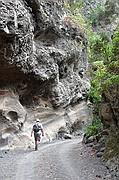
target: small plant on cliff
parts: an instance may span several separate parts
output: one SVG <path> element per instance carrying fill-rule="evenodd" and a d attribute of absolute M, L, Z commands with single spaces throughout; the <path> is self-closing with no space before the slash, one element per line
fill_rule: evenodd
<path fill-rule="evenodd" d="M 94 116 L 92 121 L 91 125 L 88 126 L 85 132 L 86 136 L 88 137 L 98 134 L 100 132 L 102 125 L 101 121 L 98 117 Z"/>
<path fill-rule="evenodd" d="M 94 7 L 90 12 L 88 16 L 88 18 L 90 22 L 90 24 L 93 26 L 91 27 L 96 27 L 99 23 L 104 17 L 105 11 L 105 7 L 100 4 L 102 3 L 98 3 L 95 9 Z"/>
<path fill-rule="evenodd" d="M 79 11 L 80 7 L 81 9 L 83 5 L 83 1 L 81 0 L 80 2 L 77 0 L 73 2 L 69 2 L 68 0 L 65 1 L 65 6 L 67 10 L 67 17 L 64 19 L 70 19 L 70 22 L 72 19 L 72 21 L 76 28 L 77 27 L 82 33 L 86 33 L 86 27 L 87 25 L 84 18 Z"/>
<path fill-rule="evenodd" d="M 80 8 L 82 8 L 83 4 L 83 0 L 78 1 L 80 0 L 71 1 L 73 2 L 66 0 L 65 0 L 65 4 L 66 8 L 74 14 L 77 14 L 78 13 Z"/>

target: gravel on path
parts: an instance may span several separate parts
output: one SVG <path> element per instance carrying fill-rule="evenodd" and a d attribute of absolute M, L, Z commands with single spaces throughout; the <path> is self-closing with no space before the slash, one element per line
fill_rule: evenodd
<path fill-rule="evenodd" d="M 34 149 L 29 149 L 25 151 L 21 150 L 22 151 L 0 151 L 0 180 L 105 180 L 110 180 L 109 175 L 106 168 L 103 164 L 101 158 L 97 158 L 94 152 L 92 152 L 91 148 L 87 148 L 86 146 L 83 146 L 79 139 L 75 139 L 71 140 L 67 140 L 54 142 L 46 144 L 43 144 L 39 145 L 39 149 L 38 151 L 34 151 Z"/>

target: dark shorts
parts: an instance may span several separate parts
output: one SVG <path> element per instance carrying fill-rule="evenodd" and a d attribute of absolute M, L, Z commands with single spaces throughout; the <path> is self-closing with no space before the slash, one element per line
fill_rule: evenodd
<path fill-rule="evenodd" d="M 34 137 L 35 141 L 40 141 L 41 137 L 41 133 L 37 132 L 38 133 L 34 133 Z"/>

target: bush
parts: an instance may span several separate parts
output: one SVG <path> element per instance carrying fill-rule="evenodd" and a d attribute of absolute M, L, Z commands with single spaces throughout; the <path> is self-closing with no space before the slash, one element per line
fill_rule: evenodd
<path fill-rule="evenodd" d="M 105 34 L 101 37 L 96 35 L 93 37 L 89 43 L 89 55 L 90 61 L 92 65 L 92 71 L 91 88 L 89 94 L 89 98 L 91 99 L 92 103 L 97 103 L 101 102 L 101 98 L 102 94 L 103 91 L 107 91 L 109 88 L 113 87 L 113 85 L 118 83 L 119 81 L 119 26 L 112 37 L 112 42 L 108 43 L 107 44 L 108 39 L 105 35 Z"/>
<path fill-rule="evenodd" d="M 88 18 L 90 22 L 90 24 L 93 26 L 91 27 L 96 27 L 99 23 L 104 17 L 105 11 L 105 7 L 100 4 L 97 4 L 96 8 L 95 8 L 91 10 L 89 16 L 88 14 Z"/>
<path fill-rule="evenodd" d="M 94 117 L 93 121 L 92 119 L 92 124 L 88 126 L 85 132 L 86 136 L 88 137 L 98 134 L 100 132 L 102 125 L 101 121 L 98 117 Z"/>

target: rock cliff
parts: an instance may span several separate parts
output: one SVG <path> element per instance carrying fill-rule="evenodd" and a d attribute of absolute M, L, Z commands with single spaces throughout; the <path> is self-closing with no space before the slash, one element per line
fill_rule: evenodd
<path fill-rule="evenodd" d="M 62 125 L 66 127 L 66 120 L 64 115 L 66 107 L 72 106 L 72 110 L 69 112 L 73 112 L 73 106 L 78 103 L 85 101 L 86 94 L 90 86 L 88 81 L 85 75 L 85 71 L 87 67 L 87 40 L 84 31 L 69 17 L 68 17 L 63 8 L 64 4 L 63 0 L 7 0 L 0 0 L 0 103 L 0 141 L 2 145 L 9 144 L 14 145 L 15 139 L 19 140 L 19 146 L 22 145 L 23 138 L 25 143 L 25 136 L 29 141 L 29 138 L 25 132 L 30 131 L 31 125 L 35 117 L 42 118 L 44 125 L 49 123 L 48 119 L 56 121 L 56 124 L 60 122 L 58 119 L 65 119 Z M 83 118 L 79 121 L 87 120 L 86 113 L 81 113 Z M 79 118 L 79 113 L 72 118 L 73 122 Z M 86 110 L 86 105 L 82 106 L 85 110 Z M 56 108 L 62 108 L 58 112 Z M 61 127 L 61 123 L 58 127 L 57 130 Z M 54 127 L 53 131 L 57 132 Z M 21 136 L 18 134 L 22 133 Z M 48 138 L 49 134 L 47 134 Z"/>

